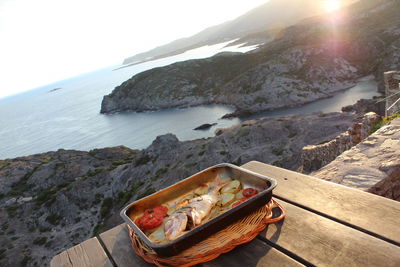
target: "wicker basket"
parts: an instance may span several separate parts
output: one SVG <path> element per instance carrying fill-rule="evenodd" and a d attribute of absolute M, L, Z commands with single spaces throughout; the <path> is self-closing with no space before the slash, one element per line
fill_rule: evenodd
<path fill-rule="evenodd" d="M 171 257 L 160 257 L 140 239 L 132 229 L 128 226 L 130 236 L 134 252 L 141 257 L 147 262 L 159 266 L 190 266 L 213 260 L 223 253 L 229 252 L 237 246 L 251 241 L 265 228 L 267 224 L 277 222 L 281 220 L 285 217 L 285 212 L 281 205 L 272 199 L 267 205 L 252 213 L 217 233 L 189 248 L 183 251 L 179 254 Z M 280 215 L 274 219 L 272 211 L 273 208 L 280 208 Z"/>

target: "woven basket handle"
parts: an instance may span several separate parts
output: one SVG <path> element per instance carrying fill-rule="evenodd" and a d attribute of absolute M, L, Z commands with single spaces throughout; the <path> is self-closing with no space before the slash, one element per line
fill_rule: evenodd
<path fill-rule="evenodd" d="M 264 219 L 264 221 L 266 224 L 273 223 L 277 222 L 281 220 L 285 217 L 285 211 L 283 207 L 277 202 L 273 199 L 272 198 L 269 204 L 268 203 L 271 214 L 267 215 Z M 279 216 L 274 218 L 272 213 L 272 209 L 274 208 L 278 208 L 280 212 L 280 214 Z"/>

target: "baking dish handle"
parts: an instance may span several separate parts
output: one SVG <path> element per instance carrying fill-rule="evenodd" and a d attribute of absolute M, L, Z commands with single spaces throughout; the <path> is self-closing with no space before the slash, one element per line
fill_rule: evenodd
<path fill-rule="evenodd" d="M 284 209 L 278 202 L 273 199 L 271 199 L 271 201 L 267 204 L 269 209 L 269 211 L 265 218 L 264 217 L 264 222 L 267 224 L 271 223 L 275 223 L 284 219 L 285 215 L 285 211 Z M 278 217 L 273 217 L 273 212 L 271 211 L 275 208 L 278 208 L 280 213 Z"/>

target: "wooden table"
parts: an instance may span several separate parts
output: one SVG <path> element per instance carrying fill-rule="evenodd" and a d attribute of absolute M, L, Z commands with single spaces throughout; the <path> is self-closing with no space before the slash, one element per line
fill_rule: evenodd
<path fill-rule="evenodd" d="M 270 225 L 251 242 L 240 246 L 212 261 L 200 265 L 209 267 L 216 266 L 335 266 L 400 266 L 400 202 L 395 201 L 287 170 L 258 162 L 253 161 L 241 166 L 248 169 L 274 178 L 278 181 L 278 185 L 274 192 L 274 197 L 286 210 L 286 217 L 284 221 Z M 116 227 L 65 251 L 55 256 L 50 263 L 52 267 L 63 266 L 151 266 L 133 253 L 127 229 L 125 223 Z"/>

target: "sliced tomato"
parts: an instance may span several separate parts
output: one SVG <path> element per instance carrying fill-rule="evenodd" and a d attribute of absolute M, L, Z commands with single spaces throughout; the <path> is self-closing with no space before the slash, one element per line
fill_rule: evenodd
<path fill-rule="evenodd" d="M 258 194 L 258 190 L 257 190 L 253 188 L 248 188 L 244 189 L 242 193 L 245 198 L 249 198 L 254 196 Z"/>
<path fill-rule="evenodd" d="M 144 215 L 139 218 L 135 220 L 135 224 L 139 226 L 142 230 L 147 230 L 155 228 L 159 226 L 163 223 L 163 221 L 167 214 L 168 208 L 167 208 L 163 206 L 157 206 L 154 208 L 145 210 Z"/>
<path fill-rule="evenodd" d="M 232 208 L 235 207 L 248 200 L 248 198 L 242 198 L 242 199 L 232 204 Z"/>

